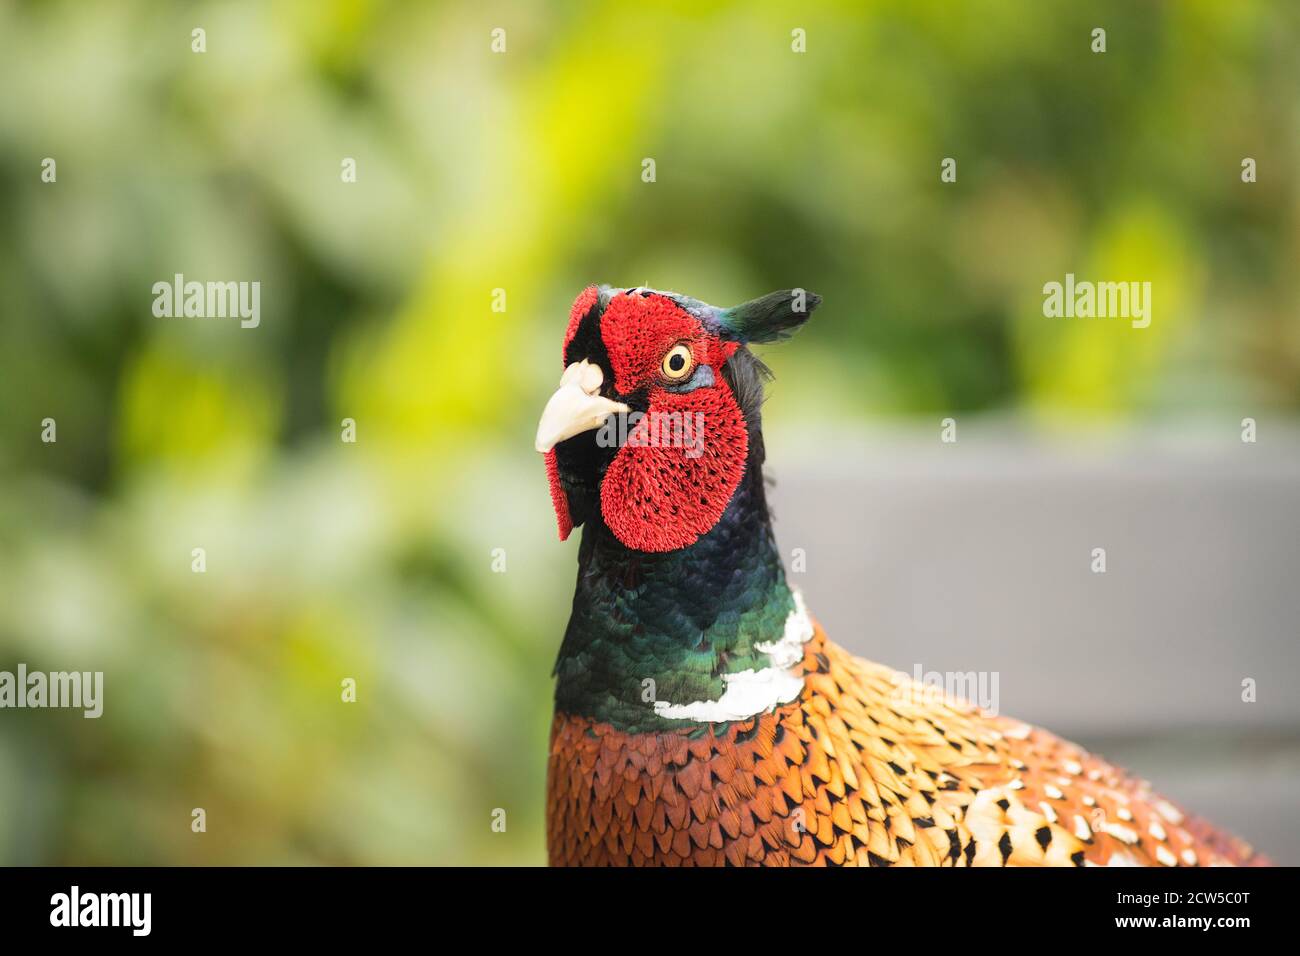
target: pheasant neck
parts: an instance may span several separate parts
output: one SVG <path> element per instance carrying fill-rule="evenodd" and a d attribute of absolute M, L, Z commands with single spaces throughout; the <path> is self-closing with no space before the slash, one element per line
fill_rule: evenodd
<path fill-rule="evenodd" d="M 752 456 L 745 475 L 718 524 L 689 547 L 665 553 L 633 552 L 620 543 L 597 514 L 584 526 L 572 613 L 556 666 L 556 711 L 588 717 L 629 733 L 682 728 L 746 718 L 797 697 L 803 683 L 788 671 L 803 653 L 798 647 L 811 636 L 811 625 L 787 582 L 771 528 L 759 462 Z"/>

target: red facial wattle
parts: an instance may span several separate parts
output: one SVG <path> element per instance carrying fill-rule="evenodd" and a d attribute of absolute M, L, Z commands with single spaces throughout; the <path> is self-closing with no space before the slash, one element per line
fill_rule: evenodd
<path fill-rule="evenodd" d="M 659 552 L 687 547 L 715 526 L 721 517 L 744 474 L 748 445 L 746 425 L 740 408 L 725 380 L 718 374 L 714 385 L 682 394 L 657 389 L 651 392 L 650 408 L 613 460 L 601 485 L 601 511 L 607 525 L 623 544 L 638 551 Z M 647 442 L 647 438 L 656 414 L 675 414 L 681 416 L 698 416 L 703 425 L 695 446 L 677 447 Z"/>
<path fill-rule="evenodd" d="M 678 342 L 689 342 L 697 360 L 711 357 L 703 354 L 705 331 L 697 318 L 688 314 L 665 297 L 654 295 L 645 296 L 624 294 L 613 297 L 600 319 L 601 333 L 615 377 L 614 386 L 617 393 L 626 395 L 657 381 L 661 358 Z"/>
<path fill-rule="evenodd" d="M 556 454 L 553 448 L 544 455 L 551 497 L 557 520 L 558 537 L 562 541 L 567 540 L 574 526 L 570 512 L 568 499 L 561 482 Z M 594 285 L 589 285 L 578 295 L 571 308 L 562 348 L 562 369 L 565 365 L 568 348 L 575 336 L 582 320 L 599 301 L 599 288 Z"/>
<path fill-rule="evenodd" d="M 615 392 L 624 395 L 648 388 L 648 408 L 608 468 L 601 486 L 601 511 L 607 525 L 626 547 L 656 553 L 688 546 L 713 527 L 721 517 L 744 472 L 748 446 L 744 416 L 720 371 L 738 345 L 721 341 L 707 331 L 699 320 L 664 296 L 616 295 L 601 318 L 601 331 L 615 378 Z M 693 367 L 708 366 L 713 372 L 713 382 L 687 391 L 673 391 L 661 378 L 661 361 L 678 343 L 689 346 Z"/>
<path fill-rule="evenodd" d="M 562 486 L 559 473 L 556 453 L 553 449 L 545 454 L 545 461 L 552 501 L 556 516 L 559 539 L 563 541 L 567 539 L 573 528 L 572 518 L 570 514 L 567 496 Z"/>
<path fill-rule="evenodd" d="M 625 546 L 639 551 L 660 552 L 686 547 L 716 526 L 746 471 L 748 432 L 744 415 L 722 370 L 740 344 L 720 339 L 701 319 L 669 296 L 637 289 L 604 295 L 594 285 L 581 292 L 571 309 L 564 347 L 565 375 L 578 375 L 589 361 L 604 368 L 603 394 L 644 411 L 616 451 L 611 448 L 599 480 L 599 508 L 606 525 Z M 563 471 L 571 457 L 558 458 L 553 447 L 546 454 L 548 477 L 561 540 L 570 534 L 576 520 L 564 485 L 576 479 Z M 596 441 L 590 434 L 577 441 Z"/>
<path fill-rule="evenodd" d="M 591 285 L 585 288 L 575 300 L 571 308 L 562 350 L 562 365 L 567 364 L 566 357 L 569 346 L 576 334 L 581 321 L 599 300 L 599 290 L 597 286 Z"/>

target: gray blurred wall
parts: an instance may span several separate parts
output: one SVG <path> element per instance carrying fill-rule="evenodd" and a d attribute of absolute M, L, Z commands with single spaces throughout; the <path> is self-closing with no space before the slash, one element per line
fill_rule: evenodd
<path fill-rule="evenodd" d="M 832 638 L 857 653 L 906 671 L 997 671 L 1000 712 L 1046 727 L 1148 778 L 1160 790 L 1250 841 L 1281 863 L 1300 864 L 1300 834 L 1294 824 L 1300 792 L 1300 639 L 1300 431 L 1261 420 L 1257 444 L 1241 443 L 1239 421 L 1042 440 L 996 422 L 959 421 L 955 444 L 941 443 L 936 421 L 880 431 L 767 427 L 768 465 L 778 541 L 789 565 L 792 548 L 805 548 L 807 571 L 790 575 Z M 1092 572 L 1092 549 L 1106 548 L 1107 573 Z M 1242 702 L 1243 679 L 1256 681 L 1257 701 Z"/>

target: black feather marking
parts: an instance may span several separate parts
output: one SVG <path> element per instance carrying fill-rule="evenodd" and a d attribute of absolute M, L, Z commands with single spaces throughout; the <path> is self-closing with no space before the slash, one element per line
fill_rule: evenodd
<path fill-rule="evenodd" d="M 764 383 L 771 380 L 773 376 L 769 368 L 748 349 L 740 347 L 723 366 L 722 375 L 737 400 L 747 423 L 751 448 L 756 440 L 759 444 L 758 464 L 763 462 L 761 427 L 761 409 L 764 399 Z"/>
<path fill-rule="evenodd" d="M 738 730 L 733 740 L 737 744 L 745 743 L 755 738 L 759 732 L 760 723 L 758 719 L 753 719 L 749 727 Z"/>
<path fill-rule="evenodd" d="M 1012 843 L 1008 832 L 1004 832 L 998 843 L 999 850 L 1001 854 L 1004 867 L 1012 851 Z"/>

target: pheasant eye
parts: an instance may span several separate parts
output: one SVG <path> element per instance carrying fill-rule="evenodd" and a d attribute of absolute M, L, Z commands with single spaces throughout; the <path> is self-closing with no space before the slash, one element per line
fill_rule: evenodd
<path fill-rule="evenodd" d="M 664 357 L 661 364 L 661 371 L 666 378 L 673 381 L 679 381 L 687 377 L 693 371 L 693 357 L 689 345 L 685 343 L 679 343 L 670 350 Z"/>

